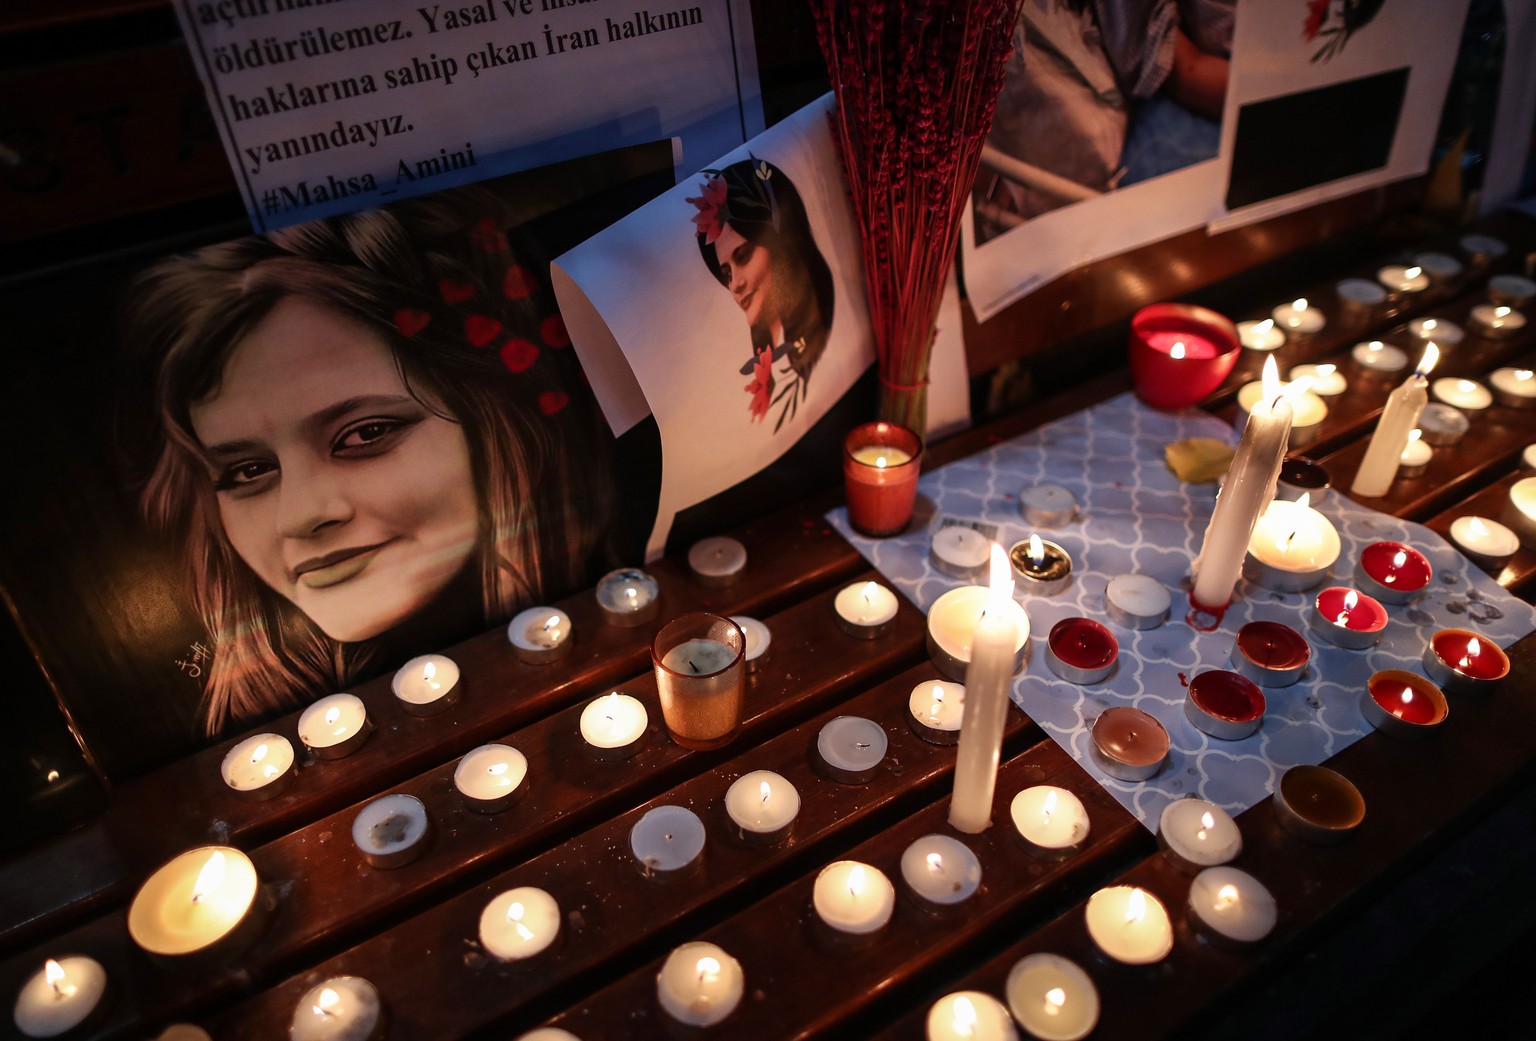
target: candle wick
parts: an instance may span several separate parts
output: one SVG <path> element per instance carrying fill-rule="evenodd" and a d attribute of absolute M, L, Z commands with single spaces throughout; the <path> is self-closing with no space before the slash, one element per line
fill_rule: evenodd
<path fill-rule="evenodd" d="M 696 674 L 700 672 L 698 667 L 691 658 L 686 660 L 690 670 Z"/>
<path fill-rule="evenodd" d="M 855 742 L 855 747 L 860 749 L 869 748 L 871 745 L 867 742 Z"/>

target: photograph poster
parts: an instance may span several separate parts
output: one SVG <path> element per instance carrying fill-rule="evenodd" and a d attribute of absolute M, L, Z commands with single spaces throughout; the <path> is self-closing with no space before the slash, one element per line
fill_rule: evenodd
<path fill-rule="evenodd" d="M 962 232 L 962 270 L 966 293 L 979 319 L 984 321 L 1023 296 L 1076 267 L 1203 225 L 1219 210 L 1218 153 L 1227 80 L 1232 63 L 1235 0 L 1025 0 L 1015 31 L 1014 46 Z"/>

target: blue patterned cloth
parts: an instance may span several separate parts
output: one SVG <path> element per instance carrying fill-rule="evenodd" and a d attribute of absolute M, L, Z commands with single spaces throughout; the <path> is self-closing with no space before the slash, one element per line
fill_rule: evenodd
<path fill-rule="evenodd" d="M 1380 644 L 1368 651 L 1342 650 L 1310 637 L 1305 613 L 1315 593 L 1276 593 L 1239 581 L 1232 607 L 1216 632 L 1198 632 L 1184 622 L 1189 600 L 1184 584 L 1215 502 L 1211 486 L 1185 485 L 1166 468 L 1163 446 L 1191 436 L 1236 440 L 1227 424 L 1197 410 L 1171 414 L 1150 410 L 1128 393 L 922 476 L 918 519 L 905 536 L 873 541 L 853 532 L 841 507 L 827 517 L 897 588 L 925 612 L 944 591 L 964 583 L 935 571 L 928 563 L 929 533 L 944 517 L 995 525 L 1004 547 L 1031 534 L 1016 507 L 1019 489 L 1043 483 L 1063 485 L 1075 493 L 1082 513 L 1076 522 L 1040 534 L 1062 545 L 1075 560 L 1071 584 L 1053 598 L 1019 596 L 1031 620 L 1032 650 L 1025 671 L 1013 682 L 1012 699 L 1127 809 L 1153 830 L 1166 803 L 1194 793 L 1236 814 L 1271 794 L 1285 768 L 1324 761 L 1370 731 L 1357 706 L 1369 675 L 1387 667 L 1421 672 L 1421 652 L 1431 634 L 1444 627 L 1467 627 L 1505 648 L 1536 628 L 1536 610 L 1506 592 L 1435 533 L 1417 524 L 1369 510 L 1334 492 L 1318 507 L 1339 530 L 1343 549 L 1327 584 L 1351 585 L 1359 553 L 1368 543 L 1387 538 L 1412 545 L 1428 557 L 1436 573 L 1428 590 L 1412 605 L 1385 605 L 1391 619 Z M 1236 632 L 1246 622 L 1260 619 L 1282 621 L 1308 636 L 1314 654 L 1307 674 L 1292 687 L 1265 690 L 1268 711 L 1259 733 L 1240 741 L 1218 741 L 1193 728 L 1184 715 L 1185 682 L 1197 672 L 1226 668 Z M 1104 708 L 1130 704 L 1160 719 L 1173 742 L 1169 761 L 1154 779 L 1137 784 L 1109 778 L 1091 761 L 1089 727 Z M 1077 614 L 1105 622 L 1121 645 L 1117 668 L 1101 683 L 1081 687 L 1057 678 L 1045 664 L 1044 637 L 1054 623 Z M 1105 587 L 1111 578 L 1132 571 L 1165 583 L 1173 599 L 1169 620 L 1159 628 L 1137 632 L 1113 624 L 1105 613 Z M 1456 726 L 1456 697 L 1452 696 L 1448 728 Z"/>

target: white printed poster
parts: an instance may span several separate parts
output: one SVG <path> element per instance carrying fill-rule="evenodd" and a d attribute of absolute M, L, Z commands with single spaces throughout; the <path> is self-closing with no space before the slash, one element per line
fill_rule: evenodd
<path fill-rule="evenodd" d="M 654 415 L 661 437 L 662 477 L 657 517 L 647 545 L 648 559 L 661 554 L 677 513 L 737 485 L 777 461 L 834 410 L 875 361 L 859 244 L 828 121 L 832 98 L 829 94 L 561 257 L 553 264 L 552 277 L 562 316 L 613 433 L 622 434 L 648 415 Z M 930 428 L 952 429 L 966 414 L 963 348 L 953 298 L 940 317 L 955 327 L 936 341 L 929 411 Z"/>
<path fill-rule="evenodd" d="M 176 8 L 255 230 L 260 231 L 355 210 L 623 146 L 677 136 L 688 166 L 724 152 L 761 131 L 763 121 L 748 0 L 665 0 L 636 7 L 609 0 L 483 0 L 453 5 L 406 0 L 307 2 L 300 0 L 178 0 Z"/>

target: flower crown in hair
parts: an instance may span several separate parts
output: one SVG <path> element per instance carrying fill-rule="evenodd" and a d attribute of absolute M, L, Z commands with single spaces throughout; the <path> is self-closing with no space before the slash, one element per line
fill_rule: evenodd
<path fill-rule="evenodd" d="M 701 172 L 709 177 L 701 185 L 701 197 L 686 197 L 686 201 L 694 205 L 698 211 L 692 218 L 698 234 L 703 234 L 706 244 L 713 245 L 723 231 L 726 223 L 733 216 L 730 209 L 728 187 L 720 170 L 707 169 Z M 767 162 L 752 157 L 754 177 L 752 181 L 752 193 L 769 211 L 771 224 L 776 232 L 779 228 L 779 211 L 775 192 L 771 180 L 773 169 Z"/>

